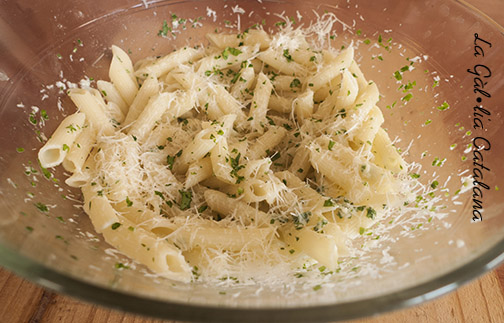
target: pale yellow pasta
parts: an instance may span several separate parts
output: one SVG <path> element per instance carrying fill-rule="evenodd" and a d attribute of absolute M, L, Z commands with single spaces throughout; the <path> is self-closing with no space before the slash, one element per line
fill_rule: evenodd
<path fill-rule="evenodd" d="M 236 180 L 232 174 L 233 170 L 229 162 L 230 158 L 230 154 L 226 138 L 222 138 L 212 149 L 210 152 L 210 156 L 212 167 L 213 173 L 218 179 L 222 181 L 231 184 L 235 184 Z"/>
<path fill-rule="evenodd" d="M 365 121 L 363 122 L 362 127 L 360 127 L 354 131 L 353 139 L 353 143 L 358 147 L 363 147 L 364 150 L 369 151 L 372 149 L 372 143 L 377 133 L 381 128 L 384 121 L 383 115 L 380 109 L 376 106 L 374 106 L 369 113 Z"/>
<path fill-rule="evenodd" d="M 310 150 L 306 146 L 306 144 L 302 143 L 296 150 L 294 157 L 290 166 L 289 167 L 289 171 L 302 180 L 306 179 L 307 174 L 311 168 L 310 157 Z"/>
<path fill-rule="evenodd" d="M 199 183 L 212 176 L 213 171 L 211 159 L 207 157 L 199 160 L 189 165 L 186 175 L 185 188 L 190 188 Z"/>
<path fill-rule="evenodd" d="M 246 98 L 250 90 L 255 79 L 255 73 L 253 67 L 248 66 L 240 70 L 239 75 L 234 83 L 232 84 L 230 93 L 234 97 L 243 100 Z"/>
<path fill-rule="evenodd" d="M 226 269 L 222 276 L 238 275 L 244 281 L 253 281 L 242 275 L 259 264 L 266 266 L 286 261 L 289 268 L 313 270 L 312 263 L 336 272 L 339 258 L 349 256 L 348 239 L 355 239 L 386 215 L 388 207 L 402 206 L 401 198 L 412 195 L 403 191 L 407 165 L 397 151 L 382 126 L 385 118 L 378 106 L 379 92 L 376 83 L 366 80 L 355 60 L 353 46 L 340 50 L 324 49 L 317 43 L 328 37 L 288 26 L 277 35 L 270 35 L 260 28 L 250 28 L 239 34 L 208 34 L 209 47 L 185 47 L 159 58 L 146 58 L 133 65 L 127 53 L 112 45 L 113 55 L 109 71 L 110 81 L 97 81 L 98 90 L 71 89 L 68 93 L 80 112 L 65 119 L 38 155 L 43 167 L 52 167 L 62 162 L 65 169 L 73 174 L 65 181 L 69 186 L 82 188 L 84 208 L 97 232 L 102 234 L 106 242 L 160 275 L 178 281 L 217 278 L 219 265 Z M 71 123 L 76 131 L 65 133 Z"/>
<path fill-rule="evenodd" d="M 330 115 L 332 116 L 338 114 L 343 115 L 346 111 L 355 101 L 359 92 L 359 86 L 357 81 L 349 71 L 345 70 L 341 75 L 341 80 L 340 87 L 339 91 L 334 91 L 330 94 L 324 100 L 319 106 L 316 113 L 316 117 L 322 118 L 326 117 Z"/>
<path fill-rule="evenodd" d="M 235 114 L 237 117 L 237 122 L 241 122 L 245 121 L 246 117 L 239 102 L 222 86 L 218 85 L 215 88 L 215 100 L 223 114 Z"/>
<path fill-rule="evenodd" d="M 263 133 L 263 128 L 266 121 L 266 117 L 268 105 L 269 100 L 271 95 L 272 85 L 268 77 L 261 72 L 258 76 L 257 79 L 249 114 L 249 120 L 251 117 L 251 126 L 256 130 Z"/>
<path fill-rule="evenodd" d="M 137 227 L 131 222 L 117 213 L 105 196 L 97 196 L 90 184 L 82 188 L 84 199 L 84 209 L 90 217 L 94 227 L 98 232 L 102 234 L 107 242 L 120 250 L 127 255 L 134 258 L 154 271 L 167 277 L 178 280 L 187 281 L 190 279 L 190 268 L 185 261 L 180 251 L 175 247 L 164 240 L 160 240 L 152 233 Z"/>
<path fill-rule="evenodd" d="M 124 116 L 128 113 L 128 105 L 124 100 L 119 92 L 113 84 L 109 82 L 101 80 L 97 80 L 97 87 L 107 101 L 108 102 L 112 102 L 116 104 L 121 111 Z"/>
<path fill-rule="evenodd" d="M 110 135 L 114 133 L 114 128 L 105 112 L 105 108 L 98 98 L 89 91 L 82 89 L 71 89 L 68 94 L 78 109 L 86 115 L 86 118 L 93 129 L 100 133 L 102 133 L 105 135 Z"/>
<path fill-rule="evenodd" d="M 260 137 L 256 141 L 249 149 L 249 156 L 253 159 L 257 159 L 267 156 L 268 152 L 281 142 L 287 132 L 285 128 L 273 126 Z"/>
<path fill-rule="evenodd" d="M 388 135 L 384 129 L 380 128 L 377 133 L 373 141 L 373 146 L 372 151 L 374 155 L 374 163 L 377 165 L 390 170 L 396 173 L 402 173 L 406 171 L 407 167 L 406 163 L 400 155 L 397 150 L 392 144 Z"/>
<path fill-rule="evenodd" d="M 159 77 L 164 74 L 179 66 L 180 65 L 197 59 L 203 55 L 203 49 L 196 49 L 189 47 L 184 47 L 174 52 L 156 60 L 153 62 L 141 68 L 136 71 L 135 75 L 142 78 L 153 77 Z"/>
<path fill-rule="evenodd" d="M 309 88 L 307 91 L 301 94 L 297 98 L 293 100 L 294 109 L 294 113 L 298 122 L 302 124 L 304 120 L 308 119 L 312 116 L 314 108 L 314 104 L 313 97 L 314 93 Z"/>
<path fill-rule="evenodd" d="M 238 47 L 239 44 L 242 43 L 247 46 L 254 46 L 255 44 L 259 44 L 261 50 L 264 50 L 269 47 L 271 40 L 269 36 L 265 31 L 252 29 L 238 35 L 234 34 L 224 34 L 210 33 L 206 35 L 211 44 L 221 49 L 228 47 Z"/>
<path fill-rule="evenodd" d="M 172 93 L 160 93 L 150 99 L 147 105 L 132 125 L 129 131 L 129 134 L 137 138 L 138 141 L 142 142 L 149 134 L 154 127 L 156 122 L 160 120 L 163 115 L 168 109 L 174 105 L 176 97 L 176 95 Z"/>
<path fill-rule="evenodd" d="M 314 231 L 308 227 L 304 227 L 298 230 L 291 224 L 280 229 L 281 239 L 286 243 L 288 247 L 295 251 L 304 252 L 321 264 L 329 268 L 337 268 L 338 252 L 338 247 L 335 238 L 332 236 Z"/>
<path fill-rule="evenodd" d="M 248 46 L 240 47 L 240 49 L 235 49 L 235 51 L 230 52 L 229 50 L 215 53 L 212 55 L 205 57 L 200 60 L 200 65 L 196 71 L 202 75 L 210 75 L 214 74 L 214 72 L 223 68 L 233 68 L 241 65 L 243 61 L 247 61 L 254 55 L 258 52 L 258 45 L 253 46 Z"/>
<path fill-rule="evenodd" d="M 326 84 L 339 74 L 345 69 L 349 67 L 353 61 L 354 53 L 353 47 L 349 47 L 343 50 L 332 62 L 322 68 L 321 71 L 307 79 L 306 82 L 312 84 L 311 89 L 314 91 L 316 91 Z"/>
<path fill-rule="evenodd" d="M 303 84 L 305 79 L 294 76 L 283 75 L 279 75 L 274 77 L 272 81 L 273 87 L 276 91 L 289 91 L 293 89 L 300 88 L 301 84 Z"/>
<path fill-rule="evenodd" d="M 62 163 L 77 137 L 81 133 L 86 117 L 84 113 L 75 113 L 65 118 L 54 132 L 51 137 L 39 151 L 38 156 L 41 166 L 47 168 L 54 167 Z"/>
<path fill-rule="evenodd" d="M 112 46 L 112 52 L 113 58 L 109 70 L 109 76 L 112 82 L 117 89 L 121 96 L 128 105 L 131 105 L 138 91 L 138 84 L 134 72 L 133 65 L 127 53 L 123 51 L 123 50 L 116 46 Z"/>
<path fill-rule="evenodd" d="M 147 104 L 150 98 L 154 96 L 159 93 L 159 84 L 158 80 L 154 77 L 147 77 L 141 87 L 128 110 L 124 122 L 124 126 L 130 125 L 133 121 L 137 119 Z"/>
<path fill-rule="evenodd" d="M 269 48 L 258 55 L 258 58 L 265 63 L 279 71 L 281 73 L 288 75 L 305 75 L 306 73 L 305 68 L 301 65 L 297 63 L 290 60 L 283 55 L 283 51 Z"/>
<path fill-rule="evenodd" d="M 269 216 L 265 213 L 243 202 L 233 198 L 228 197 L 225 193 L 213 190 L 206 190 L 204 194 L 205 201 L 211 209 L 221 214 L 229 216 L 231 215 L 237 218 L 243 225 L 249 225 L 253 223 L 260 227 L 267 225 L 269 222 Z"/>
<path fill-rule="evenodd" d="M 88 156 L 96 141 L 96 131 L 88 125 L 84 125 L 82 129 L 81 133 L 77 136 L 68 153 L 62 163 L 63 167 L 68 171 L 74 173 L 78 173 L 82 172 L 82 168 Z"/>

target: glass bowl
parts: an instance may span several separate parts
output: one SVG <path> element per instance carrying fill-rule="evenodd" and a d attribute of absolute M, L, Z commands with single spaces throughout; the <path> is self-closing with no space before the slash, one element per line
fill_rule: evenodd
<path fill-rule="evenodd" d="M 1 128 L 0 185 L 0 265 L 45 287 L 98 304 L 137 313 L 171 319 L 221 321 L 321 321 L 349 319 L 413 305 L 446 293 L 496 266 L 504 257 L 504 216 L 498 175 L 503 169 L 500 159 L 504 141 L 499 140 L 503 117 L 497 108 L 503 101 L 503 28 L 472 7 L 460 1 L 245 1 L 111 1 L 99 2 L 76 0 L 41 2 L 16 1 L 5 4 L 1 7 L 0 97 Z M 106 79 L 112 43 L 127 49 L 134 61 L 146 56 L 161 55 L 183 45 L 205 43 L 204 34 L 213 30 L 234 31 L 238 24 L 242 29 L 257 23 L 274 29 L 280 14 L 304 25 L 327 12 L 334 13 L 340 21 L 334 25 L 336 47 L 355 43 L 357 59 L 367 78 L 377 82 L 382 96 L 379 104 L 385 116 L 385 126 L 409 162 L 413 161 L 421 181 L 435 196 L 436 216 L 429 217 L 422 211 L 424 195 L 417 199 L 418 211 L 407 221 L 395 223 L 386 240 L 375 239 L 374 248 L 358 257 L 343 260 L 341 272 L 316 289 L 306 278 L 290 286 L 260 285 L 217 286 L 201 283 L 181 284 L 157 277 L 140 265 L 135 265 L 112 249 L 95 233 L 89 220 L 80 207 L 80 191 L 66 186 L 61 168 L 47 172 L 38 165 L 37 152 L 46 136 L 50 135 L 65 115 L 76 110 L 64 91 L 83 78 Z M 186 19 L 174 35 L 167 38 L 157 36 L 163 20 Z M 405 85 L 414 81 L 415 87 L 404 92 Z M 120 268 L 122 263 L 131 263 L 131 269 Z M 366 244 L 376 236 L 362 239 Z"/>

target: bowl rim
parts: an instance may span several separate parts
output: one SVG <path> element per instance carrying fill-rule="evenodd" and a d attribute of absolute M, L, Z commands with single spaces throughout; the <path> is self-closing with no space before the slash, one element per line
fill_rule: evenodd
<path fill-rule="evenodd" d="M 146 316 L 185 321 L 236 322 L 278 321 L 283 322 L 315 322 L 347 320 L 384 313 L 389 311 L 408 308 L 442 296 L 475 279 L 504 262 L 504 237 L 485 252 L 468 262 L 428 281 L 387 294 L 360 300 L 328 305 L 321 305 L 298 307 L 245 308 L 214 306 L 201 304 L 193 305 L 186 303 L 147 298 L 108 288 L 66 275 L 18 253 L 6 245 L 0 243 L 0 265 L 15 274 L 43 287 L 58 293 L 62 293 L 89 303 L 127 312 Z M 454 3 L 463 7 L 487 22 L 504 34 L 504 27 L 479 9 L 465 0 L 450 0 Z M 143 6 L 143 2 L 127 8 L 134 9 Z M 155 0 L 148 3 L 156 5 L 163 0 Z"/>
<path fill-rule="evenodd" d="M 497 243 L 486 252 L 460 267 L 445 273 L 429 281 L 388 294 L 350 302 L 328 305 L 301 307 L 275 307 L 263 309 L 210 306 L 201 304 L 193 305 L 185 303 L 169 302 L 142 297 L 103 287 L 68 276 L 46 267 L 0 244 L 0 265 L 10 270 L 34 283 L 59 293 L 63 293 L 90 303 L 114 309 L 146 316 L 188 321 L 231 322 L 252 322 L 263 321 L 296 322 L 317 322 L 354 319 L 360 317 L 375 315 L 389 311 L 410 307 L 437 298 L 450 292 L 494 268 L 504 261 L 504 239 Z"/>

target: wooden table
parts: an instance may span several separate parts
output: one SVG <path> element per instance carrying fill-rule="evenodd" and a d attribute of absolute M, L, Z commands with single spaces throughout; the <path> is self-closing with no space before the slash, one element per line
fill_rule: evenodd
<path fill-rule="evenodd" d="M 0 322 L 5 323 L 30 322 L 30 323 L 47 322 L 98 323 L 104 322 L 111 323 L 121 322 L 136 323 L 159 322 L 163 321 L 127 314 L 84 303 L 80 301 L 45 290 L 0 268 Z M 375 317 L 352 321 L 352 323 L 375 323 L 382 322 L 393 323 L 406 322 L 410 323 L 423 322 L 491 322 L 500 323 L 504 322 L 504 264 L 501 267 L 452 293 L 436 300 L 416 307 Z"/>

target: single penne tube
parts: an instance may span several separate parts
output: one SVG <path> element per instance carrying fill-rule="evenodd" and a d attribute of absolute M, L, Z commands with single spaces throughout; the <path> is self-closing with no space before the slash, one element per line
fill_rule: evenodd
<path fill-rule="evenodd" d="M 245 121 L 246 117 L 244 112 L 242 111 L 242 107 L 238 101 L 221 85 L 215 85 L 215 99 L 221 111 L 225 114 L 233 114 L 237 115 L 237 122 L 241 122 Z"/>
<path fill-rule="evenodd" d="M 357 98 L 354 104 L 347 108 L 346 107 L 347 119 L 347 133 L 351 132 L 356 128 L 362 125 L 363 120 L 365 120 L 371 110 L 377 103 L 379 99 L 379 94 L 378 89 L 375 83 L 371 83 L 365 88 Z"/>
<path fill-rule="evenodd" d="M 359 87 L 357 81 L 349 71 L 345 70 L 342 74 L 341 79 L 340 89 L 332 92 L 327 96 L 319 106 L 315 115 L 320 118 L 326 118 L 329 116 L 333 116 L 338 115 L 342 117 L 346 117 L 346 109 L 354 103 L 356 99 L 359 92 Z"/>
<path fill-rule="evenodd" d="M 362 147 L 364 151 L 369 152 L 372 148 L 372 143 L 376 135 L 384 121 L 383 115 L 380 109 L 375 105 L 371 110 L 365 121 L 362 124 L 362 126 L 357 128 L 353 133 L 353 137 L 352 141 L 358 148 Z"/>
<path fill-rule="evenodd" d="M 299 178 L 300 180 L 304 180 L 306 178 L 307 174 L 311 168 L 310 157 L 310 151 L 305 144 L 301 143 L 299 147 L 296 150 L 294 157 L 290 166 L 288 170 L 293 174 Z"/>
<path fill-rule="evenodd" d="M 248 203 L 255 203 L 259 202 L 264 201 L 271 205 L 280 196 L 280 192 L 283 188 L 280 181 L 275 181 L 274 176 L 269 180 L 265 180 L 254 178 L 245 180 L 240 186 L 243 190 L 243 200 Z"/>
<path fill-rule="evenodd" d="M 333 156 L 327 153 L 327 151 L 322 150 L 320 146 L 313 145 L 309 147 L 310 151 L 310 161 L 313 168 L 319 173 L 323 175 L 336 184 L 341 187 L 347 189 L 351 189 L 355 180 L 356 176 L 358 176 L 352 168 L 347 168 L 342 162 L 338 160 Z"/>
<path fill-rule="evenodd" d="M 315 64 L 320 60 L 320 54 L 316 53 L 312 51 L 308 48 L 302 47 L 297 48 L 299 49 L 294 50 L 291 54 L 294 61 L 307 67 L 311 67 Z"/>
<path fill-rule="evenodd" d="M 119 92 L 113 84 L 109 82 L 101 80 L 97 80 L 97 87 L 103 96 L 107 101 L 108 102 L 112 102 L 116 104 L 125 116 L 128 112 L 128 105 L 124 100 Z"/>
<path fill-rule="evenodd" d="M 212 133 L 212 129 L 204 129 L 194 137 L 194 139 L 183 150 L 181 156 L 175 159 L 175 169 L 179 172 L 184 173 L 187 169 L 189 165 L 201 159 L 210 152 L 217 142 L 211 139 L 205 139 L 208 133 Z"/>
<path fill-rule="evenodd" d="M 264 245 L 274 237 L 275 231 L 273 228 L 263 228 L 235 226 L 221 227 L 214 227 L 202 223 L 196 226 L 185 226 L 178 229 L 166 237 L 167 241 L 172 241 L 178 245 L 183 249 L 193 249 L 198 247 L 207 248 L 223 248 L 232 251 L 239 251 L 243 249 L 257 249 Z M 159 231 L 158 227 L 153 229 L 154 232 Z"/>
<path fill-rule="evenodd" d="M 285 136 L 287 132 L 285 128 L 276 126 L 271 126 L 268 130 L 253 143 L 249 148 L 249 152 L 250 159 L 254 160 L 255 159 L 259 159 L 265 157 L 268 153 L 270 151 L 276 146 L 280 143 Z"/>
<path fill-rule="evenodd" d="M 304 79 L 305 78 L 300 78 L 296 76 L 280 75 L 276 76 L 272 82 L 274 88 L 276 92 L 277 91 L 284 91 L 299 90 L 302 86 Z"/>
<path fill-rule="evenodd" d="M 257 57 L 262 61 L 275 69 L 281 73 L 288 75 L 295 75 L 304 76 L 306 73 L 305 68 L 301 65 L 293 61 L 287 49 L 282 50 L 280 49 L 276 50 L 270 48 L 260 53 Z"/>
<path fill-rule="evenodd" d="M 55 167 L 63 162 L 74 142 L 78 136 L 82 131 L 86 117 L 84 113 L 75 113 L 65 118 L 54 132 L 51 137 L 38 152 L 38 156 L 41 166 L 45 168 Z"/>
<path fill-rule="evenodd" d="M 94 95 L 90 91 L 82 89 L 69 89 L 69 95 L 72 100 L 79 110 L 79 111 L 84 113 L 91 127 L 99 133 L 103 133 L 104 135 L 109 136 L 114 133 L 114 128 L 105 112 L 105 107 L 101 101 Z"/>
<path fill-rule="evenodd" d="M 272 85 L 270 81 L 266 75 L 261 72 L 257 78 L 256 86 L 254 90 L 254 95 L 252 100 L 250 109 L 249 116 L 250 123 L 253 128 L 261 133 L 263 132 L 263 125 L 267 123 L 266 116 L 268 107 L 268 103 L 270 98 L 272 89 Z"/>
<path fill-rule="evenodd" d="M 222 138 L 212 149 L 210 152 L 210 158 L 212 166 L 213 174 L 220 180 L 226 183 L 234 184 L 238 181 L 233 174 L 233 169 L 230 163 L 231 159 L 229 150 L 226 138 Z"/>
<path fill-rule="evenodd" d="M 334 269 L 338 267 L 338 249 L 336 241 L 332 236 L 323 233 L 317 232 L 311 229 L 307 228 L 296 229 L 294 225 L 290 224 L 279 229 L 280 239 L 286 243 L 288 248 L 294 251 L 303 252 L 313 258 L 320 264 L 325 266 L 330 269 Z"/>
<path fill-rule="evenodd" d="M 372 148 L 372 152 L 374 156 L 374 160 L 373 160 L 375 164 L 393 172 L 397 174 L 404 173 L 407 171 L 407 166 L 405 161 L 400 155 L 397 150 L 392 144 L 388 134 L 383 128 L 379 128 L 374 138 Z"/>
<path fill-rule="evenodd" d="M 227 47 L 239 47 L 240 43 L 242 43 L 247 46 L 254 46 L 255 44 L 259 44 L 261 50 L 264 50 L 269 47 L 271 40 L 268 34 L 263 30 L 252 29 L 239 34 L 224 34 L 210 33 L 206 34 L 206 38 L 210 41 L 211 44 L 218 48 L 223 49 Z"/>
<path fill-rule="evenodd" d="M 90 125 L 84 125 L 82 129 L 81 133 L 77 136 L 68 153 L 62 163 L 65 170 L 74 173 L 78 173 L 82 172 L 82 168 L 88 156 L 96 141 L 96 132 L 93 128 L 92 130 Z"/>
<path fill-rule="evenodd" d="M 200 64 L 196 72 L 202 76 L 209 77 L 217 73 L 218 74 L 221 69 L 226 69 L 235 68 L 241 65 L 242 61 L 248 61 L 257 53 L 259 44 L 252 46 L 243 46 L 239 48 L 225 48 L 222 52 L 211 55 L 201 59 Z"/>
<path fill-rule="evenodd" d="M 179 93 L 176 97 L 175 101 L 171 104 L 163 115 L 163 119 L 167 121 L 168 123 L 172 122 L 176 122 L 177 118 L 185 114 L 193 109 L 195 105 L 196 99 L 196 93 L 192 91 L 184 91 L 186 92 Z"/>
<path fill-rule="evenodd" d="M 127 126 L 137 119 L 147 104 L 150 98 L 159 93 L 160 89 L 158 80 L 154 77 L 147 77 L 141 87 L 128 110 L 125 119 L 123 123 L 124 126 Z"/>
<path fill-rule="evenodd" d="M 112 48 L 112 55 L 113 55 L 111 63 L 109 70 L 109 76 L 111 81 L 117 89 L 121 96 L 128 105 L 131 105 L 138 91 L 138 84 L 135 77 L 134 72 L 133 65 L 127 53 L 118 47 L 113 45 Z"/>
<path fill-rule="evenodd" d="M 314 103 L 313 98 L 314 92 L 309 89 L 301 94 L 295 99 L 293 101 L 294 113 L 299 124 L 303 124 L 304 120 L 309 118 L 312 116 L 314 108 Z"/>
<path fill-rule="evenodd" d="M 270 216 L 266 213 L 259 210 L 238 199 L 229 197 L 227 194 L 214 190 L 209 190 L 204 191 L 204 197 L 207 204 L 212 210 L 224 216 L 230 216 L 232 215 L 239 220 L 241 224 L 246 225 L 254 224 L 260 227 L 268 225 L 270 222 Z"/>
<path fill-rule="evenodd" d="M 90 178 L 90 177 L 89 173 L 85 172 L 75 172 L 69 177 L 65 180 L 65 182 L 68 186 L 76 188 L 79 188 L 85 185 L 89 182 Z"/>
<path fill-rule="evenodd" d="M 105 109 L 106 113 L 110 118 L 113 124 L 116 126 L 120 125 L 123 121 L 125 117 L 124 115 L 118 106 L 114 102 L 110 101 L 105 105 Z"/>
<path fill-rule="evenodd" d="M 203 158 L 189 165 L 188 169 L 186 173 L 186 178 L 184 186 L 186 189 L 190 188 L 199 183 L 212 176 L 213 171 L 211 159 L 207 157 L 208 158 Z"/>
<path fill-rule="evenodd" d="M 156 60 L 155 61 L 140 68 L 136 71 L 135 75 L 140 78 L 144 78 L 152 77 L 157 78 L 165 74 L 179 66 L 190 61 L 194 61 L 200 58 L 204 53 L 203 49 L 196 49 L 189 47 L 184 47 L 180 49 Z"/>
<path fill-rule="evenodd" d="M 354 60 L 348 69 L 349 71 L 357 82 L 358 84 L 359 89 L 364 89 L 368 84 L 368 82 L 365 77 L 360 68 L 355 60 Z"/>
<path fill-rule="evenodd" d="M 332 62 L 323 68 L 317 73 L 307 79 L 306 82 L 308 84 L 312 84 L 311 89 L 316 92 L 318 90 L 328 83 L 339 74 L 350 66 L 353 60 L 354 54 L 353 47 L 349 47 L 343 50 Z"/>
<path fill-rule="evenodd" d="M 143 140 L 147 137 L 154 127 L 156 122 L 160 120 L 163 115 L 170 107 L 174 102 L 176 98 L 175 94 L 163 92 L 151 98 L 145 108 L 140 114 L 130 128 L 128 133 L 132 136 L 136 137 L 139 142 L 143 142 Z"/>
<path fill-rule="evenodd" d="M 233 97 L 237 98 L 241 98 L 243 100 L 250 95 L 250 90 L 252 86 L 255 79 L 255 73 L 253 67 L 247 65 L 247 67 L 243 68 L 239 71 L 239 75 L 236 79 L 234 83 L 232 84 L 230 92 Z"/>

